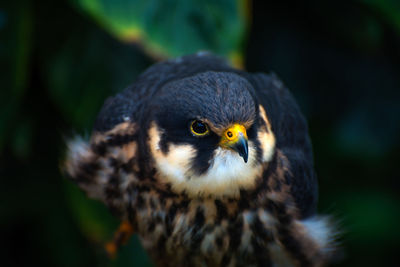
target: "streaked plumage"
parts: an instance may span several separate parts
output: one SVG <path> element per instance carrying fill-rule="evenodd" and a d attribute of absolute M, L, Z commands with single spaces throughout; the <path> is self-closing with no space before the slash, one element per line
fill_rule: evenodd
<path fill-rule="evenodd" d="M 231 68 L 222 60 L 210 54 L 200 53 L 155 64 L 143 73 L 134 84 L 118 95 L 107 100 L 99 114 L 89 143 L 78 138 L 70 143 L 65 169 L 69 177 L 91 196 L 101 200 L 123 220 L 129 222 L 156 264 L 162 266 L 321 266 L 328 260 L 333 248 L 332 232 L 327 219 L 316 215 L 317 193 L 317 183 L 313 167 L 312 153 L 305 120 L 290 93 L 276 76 L 259 73 L 253 74 Z"/>

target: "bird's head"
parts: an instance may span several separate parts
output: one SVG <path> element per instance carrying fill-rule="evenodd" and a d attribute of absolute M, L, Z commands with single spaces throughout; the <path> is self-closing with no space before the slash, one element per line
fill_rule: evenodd
<path fill-rule="evenodd" d="M 255 186 L 257 179 L 261 177 L 264 164 L 271 160 L 275 146 L 275 140 L 265 110 L 257 104 L 257 100 L 253 96 L 253 88 L 248 81 L 236 74 L 220 72 L 205 72 L 165 84 L 154 98 L 149 112 L 152 122 L 149 128 L 148 137 L 149 150 L 155 162 L 159 182 L 170 184 L 172 190 L 178 193 L 184 192 L 193 197 L 202 196 L 227 196 L 234 197 L 239 195 L 240 189 L 250 189 Z"/>

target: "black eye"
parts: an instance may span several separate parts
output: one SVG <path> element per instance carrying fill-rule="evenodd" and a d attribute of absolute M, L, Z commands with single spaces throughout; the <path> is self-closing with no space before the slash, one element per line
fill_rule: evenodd
<path fill-rule="evenodd" d="M 198 120 L 194 120 L 191 124 L 191 126 L 190 128 L 192 133 L 197 136 L 203 136 L 209 133 L 209 130 L 206 124 Z"/>

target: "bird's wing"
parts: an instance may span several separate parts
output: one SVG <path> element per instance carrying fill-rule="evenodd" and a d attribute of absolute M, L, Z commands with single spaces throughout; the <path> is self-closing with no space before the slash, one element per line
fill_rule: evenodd
<path fill-rule="evenodd" d="M 273 74 L 269 75 L 258 73 L 256 74 L 247 74 L 247 79 L 252 83 L 259 101 L 264 108 L 270 121 L 272 130 L 275 135 L 276 141 L 276 149 L 279 149 L 287 158 L 290 164 L 290 169 L 291 177 L 286 177 L 290 181 L 291 191 L 294 198 L 303 218 L 313 215 L 316 211 L 317 200 L 318 196 L 318 186 L 313 166 L 313 157 L 311 144 L 308 133 L 308 127 L 306 121 L 293 97 L 289 91 L 277 77 Z"/>

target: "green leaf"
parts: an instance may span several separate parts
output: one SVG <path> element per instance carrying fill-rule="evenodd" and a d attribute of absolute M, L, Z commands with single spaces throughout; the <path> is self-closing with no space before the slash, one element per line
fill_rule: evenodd
<path fill-rule="evenodd" d="M 143 69 L 148 65 L 148 61 L 131 46 L 121 44 L 95 29 L 89 28 L 77 33 L 71 33 L 67 41 L 56 51 L 52 57 L 46 60 L 45 69 L 50 94 L 67 121 L 80 131 L 84 129 L 86 130 L 92 126 L 95 118 L 106 98 L 114 94 L 128 86 Z"/>
<path fill-rule="evenodd" d="M 104 28 L 119 39 L 125 42 L 139 42 L 145 51 L 155 58 L 163 58 L 174 57 L 196 52 L 200 50 L 208 50 L 230 59 L 234 65 L 242 65 L 242 52 L 246 30 L 249 19 L 248 0 L 233 1 L 229 0 L 200 0 L 194 1 L 178 0 L 82 0 L 72 0 L 77 6 L 90 15 Z"/>
<path fill-rule="evenodd" d="M 383 15 L 383 18 L 390 24 L 395 27 L 399 34 L 400 34 L 400 1 L 396 0 L 358 0 L 360 1 L 365 4 L 366 4 L 372 8 L 372 10 L 376 10 Z"/>
<path fill-rule="evenodd" d="M 0 8 L 0 61 L 6 63 L 0 66 L 0 79 L 1 83 L 0 98 L 0 155 L 7 144 L 23 144 L 17 139 L 24 135 L 20 130 L 27 127 L 21 125 L 20 120 L 21 106 L 22 98 L 27 87 L 27 82 L 29 75 L 29 64 L 32 47 L 32 26 L 33 24 L 31 2 L 26 0 L 19 4 L 13 3 L 7 3 Z M 18 147 L 20 153 L 23 149 L 26 157 L 30 149 L 29 147 Z M 30 145 L 27 141 L 24 145 Z M 22 120 L 27 121 L 27 117 Z"/>
<path fill-rule="evenodd" d="M 345 194 L 337 198 L 337 203 L 341 211 L 347 215 L 343 218 L 346 225 L 344 230 L 350 237 L 354 239 L 353 242 L 360 242 L 365 244 L 372 243 L 385 243 L 399 239 L 400 235 L 397 231 L 393 231 L 397 226 L 400 219 L 400 210 L 397 197 L 382 193 L 373 191 L 369 192 L 353 192 Z"/>
<path fill-rule="evenodd" d="M 12 145 L 13 153 L 19 158 L 27 158 L 28 156 L 31 152 L 32 145 L 31 144 L 32 142 L 33 128 L 30 121 L 25 121 L 27 122 L 20 122 L 16 130 L 15 129 L 14 139 Z"/>
<path fill-rule="evenodd" d="M 100 202 L 89 198 L 75 185 L 69 182 L 64 182 L 68 202 L 72 214 L 78 226 L 84 235 L 93 242 L 100 244 L 104 244 L 112 238 L 113 233 L 118 227 L 118 220 L 114 218 L 104 204 Z"/>

